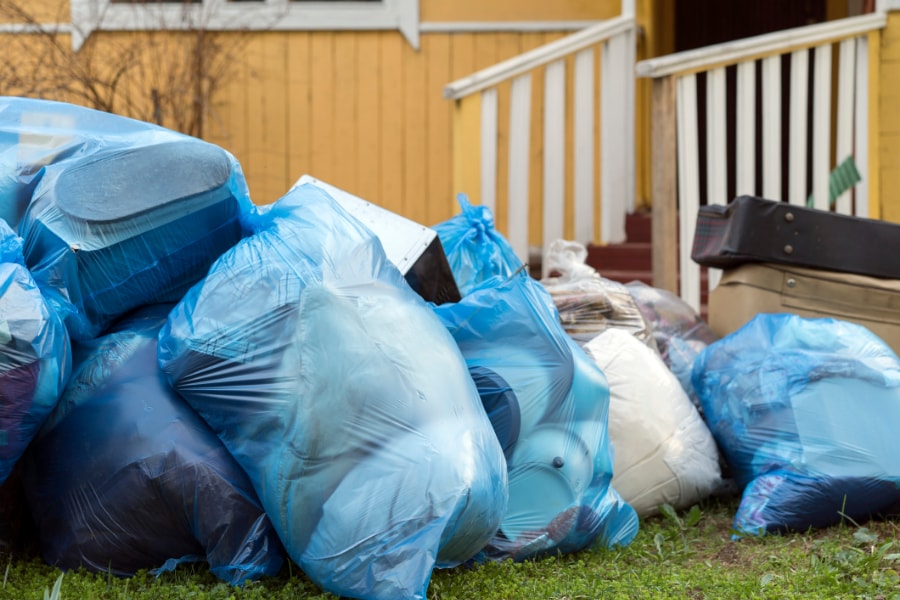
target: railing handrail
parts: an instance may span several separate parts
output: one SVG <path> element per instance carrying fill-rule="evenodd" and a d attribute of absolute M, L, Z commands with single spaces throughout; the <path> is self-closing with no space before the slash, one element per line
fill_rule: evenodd
<path fill-rule="evenodd" d="M 673 75 L 680 75 L 709 70 L 716 67 L 729 66 L 744 61 L 784 53 L 853 37 L 883 28 L 887 19 L 885 13 L 873 13 L 780 31 L 704 47 L 637 62 L 636 75 L 643 78 L 658 78 Z"/>
<path fill-rule="evenodd" d="M 623 16 L 607 20 L 570 35 L 486 68 L 446 85 L 443 91 L 444 98 L 457 100 L 491 87 L 541 66 L 545 65 L 583 49 L 616 36 L 634 26 L 634 17 Z"/>

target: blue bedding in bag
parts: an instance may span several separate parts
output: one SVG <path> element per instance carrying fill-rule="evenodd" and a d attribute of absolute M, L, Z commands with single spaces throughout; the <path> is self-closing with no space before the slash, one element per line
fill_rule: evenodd
<path fill-rule="evenodd" d="M 522 560 L 549 553 L 577 551 L 593 544 L 628 545 L 639 530 L 636 513 L 610 485 L 613 465 L 607 425 L 610 395 L 605 375 L 561 327 L 553 301 L 541 284 L 521 271 L 508 278 L 495 277 L 475 287 L 458 303 L 433 307 L 457 342 L 469 366 L 499 440 L 508 454 L 510 504 L 498 531 L 483 552 L 481 558 Z"/>
<path fill-rule="evenodd" d="M 254 233 L 220 258 L 207 276 L 176 306 L 160 336 L 159 361 L 175 387 L 208 422 L 247 471 L 291 558 L 321 587 L 335 595 L 376 600 L 424 598 L 433 568 L 459 565 L 476 555 L 496 531 L 507 505 L 506 461 L 456 344 L 431 310 L 387 259 L 378 238 L 318 187 L 302 184 L 253 218 Z"/>
<path fill-rule="evenodd" d="M 495 228 L 493 214 L 487 206 L 472 205 L 465 194 L 458 194 L 457 199 L 461 209 L 460 213 L 446 221 L 434 226 L 442 245 L 458 287 L 463 296 L 481 283 L 495 276 L 506 277 L 522 267 L 522 261 L 518 258 L 510 245 Z"/>
<path fill-rule="evenodd" d="M 0 219 L 0 483 L 5 481 L 46 418 L 56 405 L 69 374 L 71 363 L 70 341 L 62 321 L 48 305 L 27 268 L 23 265 L 22 240 Z"/>
<path fill-rule="evenodd" d="M 83 568 L 127 577 L 143 569 L 166 571 L 183 562 L 207 561 L 213 574 L 233 586 L 278 573 L 283 562 L 283 550 L 273 526 L 263 510 L 247 476 L 206 423 L 170 387 L 157 363 L 157 337 L 172 305 L 148 306 L 118 322 L 106 336 L 74 346 L 74 374 L 60 401 L 26 454 L 24 479 L 27 498 L 38 527 L 41 555 L 47 563 L 65 569 Z"/>
<path fill-rule="evenodd" d="M 24 260 L 47 298 L 65 320 L 73 340 L 85 340 L 98 336 L 111 322 L 132 309 L 155 302 L 175 302 L 206 273 L 212 261 L 243 237 L 243 219 L 252 209 L 246 182 L 237 159 L 218 146 L 151 124 L 64 103 L 20 98 L 0 98 L 0 157 L 0 169 L 13 170 L 0 176 L 5 183 L 0 190 L 1 213 L 15 216 L 19 234 L 25 239 Z"/>
<path fill-rule="evenodd" d="M 750 535 L 833 525 L 848 517 L 859 522 L 872 516 L 893 514 L 900 510 L 900 438 L 896 434 L 896 423 L 900 422 L 900 360 L 882 340 L 860 325 L 828 318 L 810 319 L 788 314 L 760 314 L 739 330 L 706 347 L 694 362 L 692 377 L 708 423 L 727 460 L 740 487 L 745 491 L 733 523 L 735 531 Z"/>

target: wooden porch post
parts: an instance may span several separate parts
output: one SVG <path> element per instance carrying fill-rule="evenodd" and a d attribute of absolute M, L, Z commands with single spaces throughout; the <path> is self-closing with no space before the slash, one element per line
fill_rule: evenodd
<path fill-rule="evenodd" d="M 678 276 L 678 254 L 677 159 L 675 81 L 674 75 L 653 79 L 652 98 L 652 162 L 651 166 L 652 184 L 652 266 L 653 286 L 675 293 L 679 293 Z"/>

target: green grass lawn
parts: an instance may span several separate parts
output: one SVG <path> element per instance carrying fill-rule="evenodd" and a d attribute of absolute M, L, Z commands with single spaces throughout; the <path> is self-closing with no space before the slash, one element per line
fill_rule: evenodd
<path fill-rule="evenodd" d="M 730 524 L 738 499 L 709 500 L 693 510 L 644 520 L 638 537 L 628 547 L 612 550 L 598 549 L 517 564 L 509 562 L 435 571 L 428 593 L 429 600 L 469 600 L 643 598 L 866 598 L 877 599 L 900 598 L 900 548 L 894 541 L 900 533 L 900 521 L 883 521 L 860 524 L 848 522 L 823 530 L 732 541 Z M 296 567 L 286 566 L 279 576 L 235 588 L 219 582 L 202 566 L 182 568 L 157 578 L 144 572 L 128 579 L 70 571 L 63 576 L 57 597 L 68 600 L 107 599 L 249 599 L 286 600 L 335 598 L 318 590 Z M 36 560 L 28 561 L 3 555 L 1 599 L 49 599 L 61 572 Z"/>

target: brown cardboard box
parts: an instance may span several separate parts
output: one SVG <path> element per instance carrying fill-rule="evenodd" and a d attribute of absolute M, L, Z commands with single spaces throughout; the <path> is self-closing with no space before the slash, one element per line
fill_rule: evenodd
<path fill-rule="evenodd" d="M 766 263 L 750 263 L 725 270 L 717 287 L 711 291 L 708 304 L 709 325 L 717 335 L 724 336 L 738 329 L 758 313 L 790 313 L 808 317 L 829 317 L 854 322 L 866 327 L 887 343 L 896 353 L 900 354 L 900 280 L 878 278 L 860 275 Z"/>

